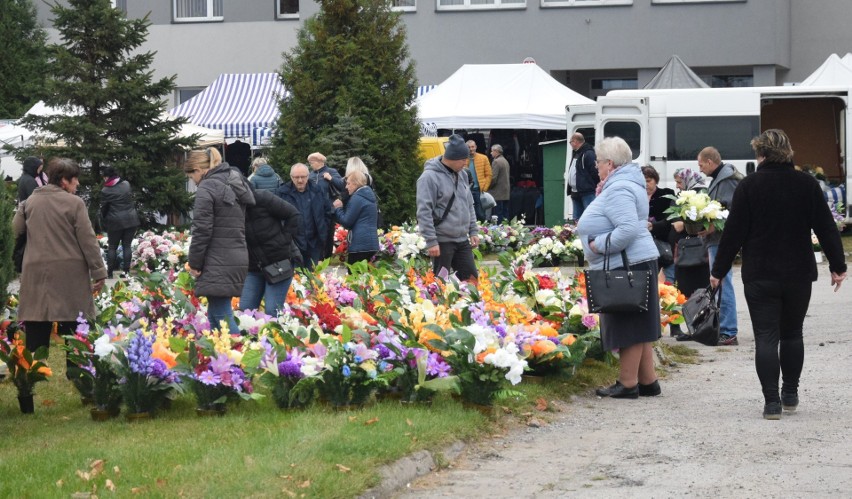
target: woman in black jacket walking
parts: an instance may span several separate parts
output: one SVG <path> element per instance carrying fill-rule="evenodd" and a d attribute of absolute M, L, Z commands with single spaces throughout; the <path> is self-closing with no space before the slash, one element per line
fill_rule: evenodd
<path fill-rule="evenodd" d="M 122 245 L 122 255 L 121 268 L 125 274 L 129 272 L 132 258 L 131 245 L 140 222 L 129 182 L 120 178 L 115 168 L 108 166 L 103 169 L 104 186 L 101 195 L 101 218 L 108 237 L 107 268 L 108 272 L 107 277 L 112 278 L 116 266 L 118 244 Z"/>
<path fill-rule="evenodd" d="M 300 213 L 293 205 L 266 190 L 256 188 L 254 192 L 256 204 L 247 209 L 245 226 L 249 260 L 248 273 L 243 287 L 239 306 L 240 310 L 251 310 L 259 308 L 263 298 L 265 313 L 271 316 L 277 316 L 285 301 L 293 276 L 293 266 L 291 262 L 291 244 L 298 232 L 300 225 Z"/>
<path fill-rule="evenodd" d="M 742 278 L 755 338 L 755 364 L 765 400 L 763 415 L 765 419 L 780 420 L 782 409 L 793 412 L 798 404 L 798 387 L 804 359 L 803 324 L 808 309 L 812 286 L 818 275 L 812 248 L 811 231 L 815 233 L 828 258 L 832 284 L 836 292 L 845 278 L 847 268 L 840 236 L 822 191 L 816 180 L 808 174 L 794 170 L 793 153 L 788 137 L 782 130 L 769 129 L 751 141 L 759 165 L 756 172 L 742 180 L 734 193 L 730 211 L 711 272 L 710 283 L 715 289 L 730 269 L 736 254 L 742 249 Z M 780 398 L 778 383 L 780 373 L 782 380 Z"/>

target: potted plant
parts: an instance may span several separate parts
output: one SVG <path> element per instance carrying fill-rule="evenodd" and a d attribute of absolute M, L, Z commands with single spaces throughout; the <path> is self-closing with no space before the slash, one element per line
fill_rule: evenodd
<path fill-rule="evenodd" d="M 177 373 L 169 369 L 166 363 L 162 359 L 152 357 L 154 339 L 140 331 L 136 331 L 127 339 L 115 344 L 116 372 L 119 377 L 119 386 L 127 411 L 126 418 L 131 421 L 149 419 L 163 404 L 169 391 L 175 389 L 180 390 Z"/>
<path fill-rule="evenodd" d="M 72 336 L 67 336 L 65 345 L 68 359 L 76 368 L 81 380 L 85 380 L 85 384 L 91 387 L 91 396 L 94 404 L 89 413 L 94 421 L 103 421 L 119 415 L 122 396 L 119 387 L 119 378 L 116 373 L 114 365 L 117 361 L 114 355 L 115 347 L 112 342 L 113 338 L 99 328 L 94 332 L 90 332 L 85 336 L 79 333 Z"/>
<path fill-rule="evenodd" d="M 0 360 L 7 366 L 7 374 L 17 388 L 20 411 L 25 414 L 34 413 L 34 403 L 33 396 L 36 382 L 47 380 L 52 374 L 52 370 L 42 361 L 48 357 L 48 351 L 46 347 L 40 347 L 34 353 L 29 351 L 25 346 L 24 336 L 20 331 L 16 331 L 10 342 L 6 337 L 0 337 Z"/>
<path fill-rule="evenodd" d="M 362 342 L 351 342 L 351 332 L 345 325 L 340 337 L 328 335 L 320 339 L 319 355 L 322 359 L 323 366 L 318 387 L 320 396 L 336 408 L 359 407 L 366 403 L 377 388 L 387 386 L 387 380 L 385 376 L 380 377 L 377 368 L 377 353 Z"/>

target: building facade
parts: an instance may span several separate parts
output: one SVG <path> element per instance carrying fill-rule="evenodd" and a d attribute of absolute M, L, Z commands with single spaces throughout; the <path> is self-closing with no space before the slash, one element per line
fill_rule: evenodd
<path fill-rule="evenodd" d="M 415 60 L 419 85 L 438 84 L 464 64 L 519 63 L 529 58 L 575 91 L 593 98 L 617 88 L 642 88 L 675 53 L 711 86 L 779 85 L 803 80 L 833 52 L 842 55 L 852 50 L 852 11 L 847 0 L 823 0 L 816 2 L 785 0 L 391 0 L 406 24 L 411 57 Z M 173 105 L 181 103 L 211 83 L 220 73 L 248 73 L 276 71 L 282 63 L 282 54 L 296 45 L 298 29 L 320 9 L 315 1 L 304 0 L 112 0 L 132 18 L 150 17 L 151 25 L 145 49 L 156 51 L 153 68 L 157 77 L 177 75 Z M 41 22 L 53 37 L 49 12 L 43 2 L 36 2 Z"/>

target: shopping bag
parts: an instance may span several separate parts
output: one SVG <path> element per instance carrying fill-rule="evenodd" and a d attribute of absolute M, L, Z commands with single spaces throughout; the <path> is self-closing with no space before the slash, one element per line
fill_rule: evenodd
<path fill-rule="evenodd" d="M 682 306 L 682 313 L 688 330 L 687 334 L 691 340 L 710 346 L 717 346 L 720 332 L 719 316 L 720 312 L 721 292 L 718 288 L 722 286 L 718 286 L 715 290 L 710 287 L 696 290 Z"/>

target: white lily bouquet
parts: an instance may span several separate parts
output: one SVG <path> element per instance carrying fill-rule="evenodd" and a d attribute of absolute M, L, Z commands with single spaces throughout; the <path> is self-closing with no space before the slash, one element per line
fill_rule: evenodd
<path fill-rule="evenodd" d="M 689 190 L 683 190 L 677 196 L 671 195 L 664 196 L 675 201 L 665 212 L 670 220 L 681 219 L 684 223 L 688 233 L 694 234 L 702 230 L 708 229 L 711 225 L 717 230 L 722 230 L 729 213 L 719 202 L 710 198 L 706 193 Z"/>

